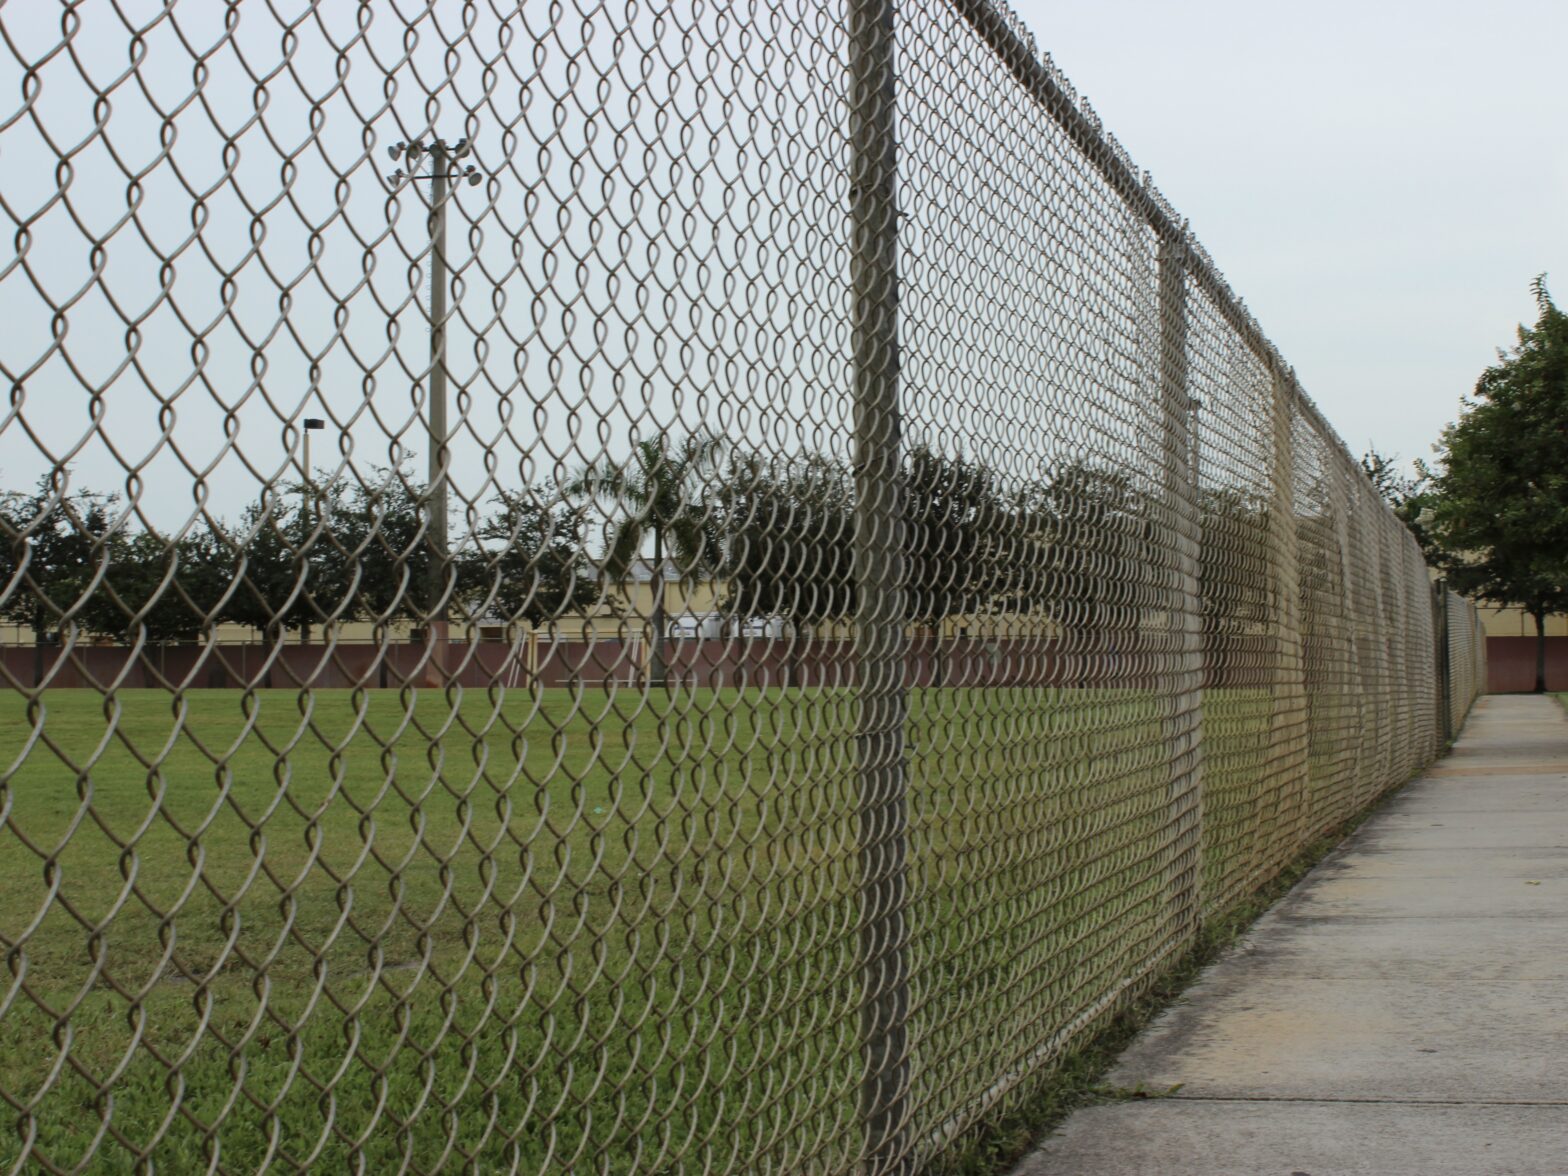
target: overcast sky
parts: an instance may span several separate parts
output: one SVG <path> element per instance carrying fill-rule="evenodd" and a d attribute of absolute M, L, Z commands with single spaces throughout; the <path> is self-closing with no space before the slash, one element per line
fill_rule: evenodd
<path fill-rule="evenodd" d="M 224 6 L 199 0 L 84 0 L 65 55 L 55 4 L 7 5 L 0 92 L 29 115 L 0 120 L 1 226 L 27 224 L 20 265 L 0 266 L 0 364 L 26 391 L 0 429 L 0 475 L 23 487 L 56 461 L 76 466 L 80 484 L 131 490 L 161 526 L 195 514 L 201 491 L 220 513 L 299 471 L 298 417 L 331 418 L 313 461 L 365 465 L 424 455 L 426 225 L 417 194 L 383 183 L 388 142 L 470 124 L 484 187 L 460 190 L 448 257 L 458 276 L 446 346 L 454 387 L 453 486 L 470 497 L 577 466 L 644 427 L 678 425 L 787 446 L 845 444 L 843 422 L 845 298 L 840 86 L 835 34 L 802 16 L 793 42 L 766 6 L 737 23 L 722 6 L 601 4 L 587 22 L 542 0 L 487 7 L 324 3 L 284 36 L 285 14 L 256 2 L 225 32 Z M 1422 457 L 1520 319 L 1533 319 L 1529 282 L 1547 270 L 1568 304 L 1568 96 L 1559 61 L 1568 42 L 1568 0 L 1259 3 L 1255 0 L 1017 0 L 1036 38 L 1183 215 L 1351 448 Z M 1034 131 L 997 86 L 1004 78 L 939 0 L 922 0 L 924 50 L 904 63 L 908 107 L 926 121 L 907 131 L 905 177 L 933 215 L 952 205 L 969 218 L 968 259 L 1001 250 L 1018 289 L 1057 291 L 1027 322 L 1004 323 L 1002 304 L 961 297 L 998 315 L 991 334 L 943 315 L 948 261 L 905 272 L 910 370 L 928 383 L 911 428 L 995 447 L 967 397 L 976 365 L 1013 363 L 992 429 L 1007 429 L 1053 362 L 1064 304 L 1092 317 L 1117 304 L 1032 260 L 971 194 L 1041 181 L 1033 164 L 1004 155 Z M 1104 417 L 1139 389 L 1056 374 L 1044 383 Z M 752 127 L 744 90 L 756 78 L 776 89 L 773 134 Z M 147 23 L 133 77 L 122 10 Z M 956 93 L 974 125 L 955 134 L 942 95 Z M 98 88 L 114 99 L 103 136 L 95 132 Z M 935 410 L 964 406 L 963 429 Z M 62 195 L 56 152 L 72 161 Z M 970 190 L 932 188 L 961 173 Z M 480 69 L 499 53 L 505 76 Z"/>
<path fill-rule="evenodd" d="M 1535 319 L 1528 283 L 1545 270 L 1561 305 L 1568 305 L 1568 6 L 1566 0 L 1316 0 L 1309 4 L 1259 0 L 1016 0 L 1014 8 L 1107 125 L 1185 217 L 1349 446 L 1359 454 L 1370 443 L 1408 459 L 1425 455 L 1499 346 L 1512 343 L 1517 323 Z"/>

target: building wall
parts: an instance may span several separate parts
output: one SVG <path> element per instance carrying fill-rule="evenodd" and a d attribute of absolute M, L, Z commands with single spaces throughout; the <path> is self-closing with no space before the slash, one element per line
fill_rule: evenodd
<path fill-rule="evenodd" d="M 1489 636 L 1487 640 L 1488 674 L 1488 693 L 1521 693 L 1533 690 L 1535 680 L 1536 642 L 1535 637 L 1503 636 Z M 1568 636 L 1551 636 L 1547 639 L 1546 662 L 1546 687 L 1548 691 L 1568 692 Z"/>
<path fill-rule="evenodd" d="M 1521 609 L 1479 605 L 1478 610 L 1487 639 L 1487 689 L 1489 693 L 1519 693 L 1533 690 L 1535 681 L 1536 633 L 1534 620 Z M 1547 636 L 1546 687 L 1548 691 L 1568 692 L 1568 616 L 1557 615 L 1546 617 L 1545 630 Z"/>
<path fill-rule="evenodd" d="M 1520 608 L 1501 608 L 1482 604 L 1478 609 L 1486 635 L 1490 637 L 1535 637 L 1536 633 L 1534 620 Z M 1548 637 L 1568 637 L 1568 616 L 1557 615 L 1546 617 L 1546 633 Z"/>

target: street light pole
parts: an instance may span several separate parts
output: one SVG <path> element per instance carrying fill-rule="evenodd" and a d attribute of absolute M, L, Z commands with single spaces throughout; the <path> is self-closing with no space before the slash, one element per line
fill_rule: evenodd
<path fill-rule="evenodd" d="M 447 480 L 449 476 L 445 331 L 447 312 L 446 210 L 450 180 L 476 186 L 484 177 L 472 163 L 460 168 L 458 162 L 470 153 L 467 138 L 450 145 L 440 139 L 393 144 L 388 150 L 392 159 L 406 161 L 409 171 L 400 168 L 386 178 L 394 187 L 423 178 L 432 182 L 429 218 L 431 284 L 430 307 L 427 492 L 429 507 L 427 538 L 431 550 L 425 620 L 431 653 L 426 685 L 444 685 L 449 610 L 444 585 L 449 561 Z M 421 158 L 428 156 L 428 171 L 422 174 L 413 173 Z"/>

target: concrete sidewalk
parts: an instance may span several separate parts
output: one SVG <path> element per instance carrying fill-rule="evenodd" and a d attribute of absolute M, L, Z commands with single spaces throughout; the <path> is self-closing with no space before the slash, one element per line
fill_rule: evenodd
<path fill-rule="evenodd" d="M 1457 1176 L 1568 1175 L 1568 714 L 1550 697 L 1498 696 L 1481 699 L 1453 753 L 1411 784 L 1312 872 L 1125 1053 L 1107 1084 L 1159 1093 L 1181 1084 L 1172 1097 L 1123 1101 L 1079 1111 L 1016 1170 L 1016 1176 Z"/>

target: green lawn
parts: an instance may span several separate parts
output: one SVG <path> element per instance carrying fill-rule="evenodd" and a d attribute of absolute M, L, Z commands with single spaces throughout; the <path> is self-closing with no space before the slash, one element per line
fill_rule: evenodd
<path fill-rule="evenodd" d="M 0 833 L 0 921 L 11 982 L 0 1010 L 0 1081 L 17 1128 L 0 1146 L 6 1168 L 30 1145 L 55 1164 L 118 1172 L 148 1153 L 161 1170 L 317 1166 L 326 1171 L 463 1161 L 524 1171 L 825 1170 L 844 1167 L 857 1145 L 859 872 L 852 691 L 466 692 L 459 707 L 441 693 L 277 691 L 242 694 L 51 691 L 40 714 L 15 695 L 0 727 L 0 757 L 9 765 Z M 916 690 L 912 696 L 910 814 L 912 1108 L 923 1132 L 967 1116 L 993 1081 L 1152 956 L 1164 941 L 1167 775 L 1162 700 L 1133 692 L 1014 689 Z M 1274 715 L 1264 694 L 1207 699 L 1210 821 L 1204 864 L 1206 886 L 1225 885 L 1251 868 L 1265 806 L 1285 803 L 1260 784 Z"/>

